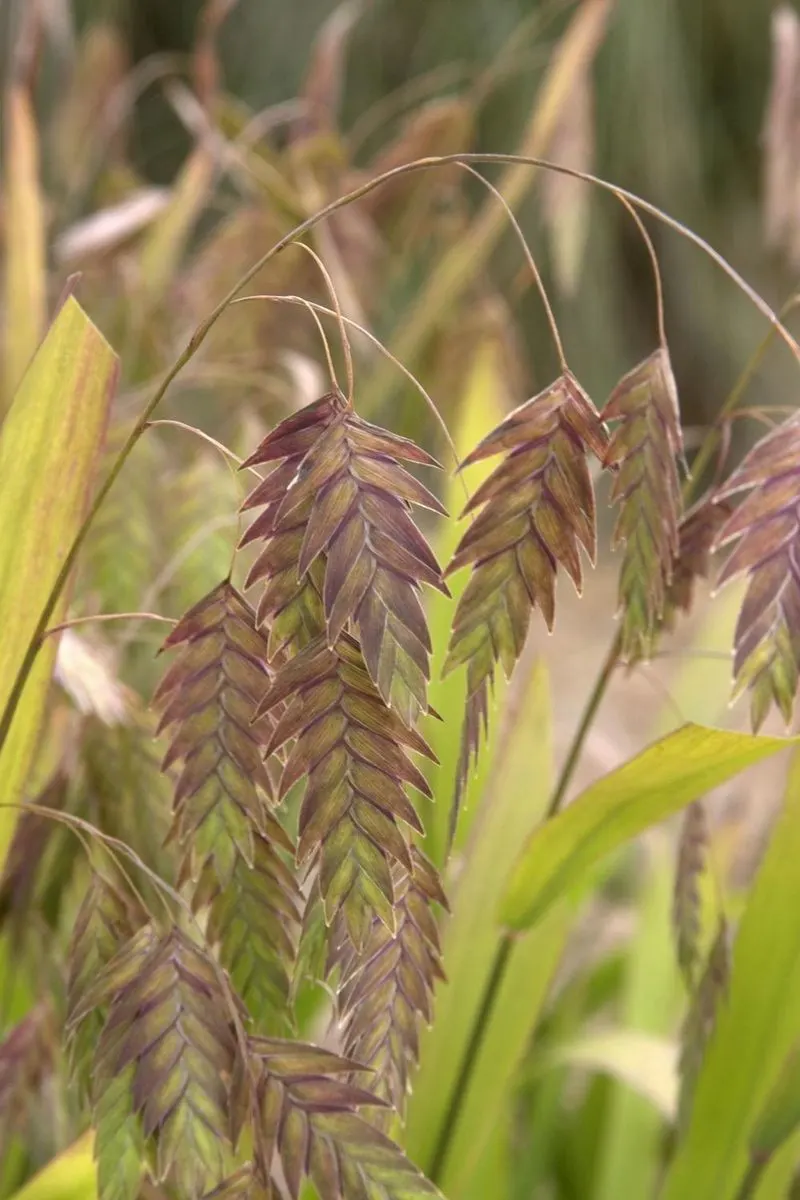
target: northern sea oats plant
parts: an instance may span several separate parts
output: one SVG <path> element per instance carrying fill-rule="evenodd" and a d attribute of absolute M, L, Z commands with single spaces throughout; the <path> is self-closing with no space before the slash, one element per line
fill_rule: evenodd
<path fill-rule="evenodd" d="M 680 1049 L 653 1034 L 636 1061 L 667 1063 L 658 1127 L 609 1102 L 602 1120 L 623 1141 L 633 1127 L 664 1178 L 664 1200 L 744 1199 L 797 1131 L 793 1118 L 766 1158 L 751 1153 L 749 1137 L 800 1033 L 800 884 L 800 781 L 792 775 L 785 811 L 737 930 L 715 872 L 713 821 L 704 795 L 788 741 L 689 724 L 655 743 L 565 805 L 575 769 L 612 676 L 651 658 L 694 607 L 697 581 L 712 575 L 715 550 L 736 544 L 717 581 L 748 577 L 735 636 L 735 692 L 749 691 L 756 732 L 773 702 L 790 723 L 800 676 L 799 423 L 788 419 L 729 472 L 724 432 L 739 393 L 727 401 L 682 482 L 683 432 L 655 250 L 638 214 L 648 215 L 702 248 L 755 304 L 800 362 L 800 349 L 783 321 L 708 244 L 652 205 L 594 176 L 529 155 L 449 154 L 400 161 L 319 207 L 315 158 L 297 155 L 298 211 L 313 213 L 277 239 L 205 318 L 124 435 L 93 498 L 67 511 L 58 495 L 74 459 L 43 457 L 65 406 L 83 404 L 89 323 L 69 296 L 32 364 L 32 375 L 0 433 L 0 460 L 13 499 L 32 491 L 27 537 L 71 516 L 42 568 L 0 580 L 0 650 L 22 597 L 34 613 L 4 663 L 0 750 L 15 749 L 20 713 L 41 742 L 2 813 L 30 798 L 0 853 L 0 932 L 22 939 L 20 911 L 34 910 L 48 994 L 24 1006 L 0 1044 L 0 1151 L 25 1139 L 61 1088 L 70 1133 L 90 1127 L 98 1200 L 417 1200 L 523 1200 L 492 1166 L 504 1156 L 496 1112 L 517 1132 L 523 1092 L 532 1087 L 539 1128 L 596 1129 L 595 1089 L 580 1090 L 586 1064 L 621 1075 L 631 1050 L 581 1045 L 577 1034 L 624 1007 L 635 1035 L 677 1007 L 677 989 L 644 1006 L 642 971 L 620 984 L 619 962 L 566 953 L 577 902 L 602 860 L 666 817 L 685 808 L 674 867 L 655 875 L 656 902 L 670 896 L 676 949 L 647 976 L 683 978 L 687 995 Z M 438 451 L 371 421 L 369 358 L 346 331 L 377 344 L 416 383 L 417 360 L 403 363 L 353 316 L 359 295 L 341 261 L 347 219 L 378 222 L 379 207 L 356 207 L 393 184 L 477 174 L 511 214 L 505 195 L 477 171 L 493 165 L 560 173 L 632 209 L 655 270 L 658 347 L 623 375 L 604 404 L 590 397 L 568 364 L 547 293 L 516 218 L 510 218 L 542 298 L 559 359 L 557 378 L 462 437 L 455 473 L 470 482 L 457 535 L 448 523 Z M 331 310 L 275 281 L 236 316 L 278 303 L 304 305 L 322 333 L 330 384 L 267 406 L 269 420 L 222 436 L 154 413 L 185 368 L 209 368 L 198 352 L 244 288 L 295 242 L 310 251 L 332 296 Z M 146 696 L 163 756 L 160 777 L 144 757 L 135 787 L 122 771 L 117 807 L 110 761 L 149 740 L 141 688 L 126 688 L 114 718 L 89 696 L 90 718 L 54 688 L 52 713 L 31 700 L 43 655 L 65 627 L 119 620 L 168 622 L 163 675 Z M 598 555 L 597 495 L 607 491 L 616 511 L 619 623 L 558 775 L 550 779 L 549 702 L 527 649 L 557 625 L 559 573 L 580 592 Z M 174 581 L 191 557 L 163 500 L 169 559 L 150 581 L 146 512 L 160 505 L 163 456 L 147 456 L 131 510 L 103 525 L 103 503 L 133 450 L 162 434 L 196 435 L 256 480 L 239 506 L 229 485 L 212 489 L 228 525 L 251 524 L 191 571 L 190 603 Z M 545 1195 L 620 1197 L 578 1177 L 577 1154 L 559 1143 L 566 1165 L 528 1159 L 524 1200 Z M 341 389 L 319 316 L 337 316 L 347 384 Z M 643 959 L 669 925 L 669 898 L 641 934 Z M 59 604 L 83 548 L 87 548 L 72 619 Z M 217 461 L 182 481 L 202 507 Z M 457 854 L 425 834 L 447 808 Z M 126 518 L 144 536 L 117 550 L 114 524 Z M 475 371 L 485 418 L 496 376 Z M 16 523 L 0 495 L 0 549 Z M 495 698 L 512 679 L 502 740 Z M 474 782 L 489 778 L 473 810 L 459 804 Z M 69 1081 L 60 1064 L 55 1027 L 63 1026 Z M 164 313 L 151 277 L 145 287 L 150 312 Z M 188 183 L 209 167 L 198 147 Z M 77 349 L 62 332 L 67 319 L 78 322 Z M 314 88 L 314 129 L 328 120 Z M 265 372 L 251 371 L 247 386 L 262 394 Z M 112 598 L 128 598 L 120 611 L 98 611 Z M 113 667 L 126 679 L 127 642 Z M 109 544 L 126 570 L 109 572 Z M 337 25 L 323 48 L 336 59 Z M 712 483 L 706 468 L 722 447 Z"/>

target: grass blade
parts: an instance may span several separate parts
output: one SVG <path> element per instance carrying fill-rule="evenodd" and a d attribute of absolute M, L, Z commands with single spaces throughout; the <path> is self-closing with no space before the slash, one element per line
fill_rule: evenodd
<path fill-rule="evenodd" d="M 728 1001 L 721 1009 L 697 1084 L 688 1130 L 669 1171 L 662 1200 L 700 1200 L 713 1195 L 716 1200 L 733 1200 L 748 1168 L 747 1147 L 767 1097 L 778 1080 L 783 1062 L 800 1033 L 800 877 L 796 868 L 800 852 L 800 757 L 793 757 L 784 806 L 743 915 L 735 943 Z"/>
<path fill-rule="evenodd" d="M 64 548 L 70 544 L 81 522 L 104 433 L 117 364 L 116 356 L 73 297 L 67 299 L 23 378 L 0 434 L 0 475 L 4 481 L 0 497 L 0 709 L 5 705 L 20 665 L 62 564 Z M 0 761 L 6 803 L 19 802 L 38 736 L 56 649 L 55 637 L 44 642 L 19 704 Z M 0 810 L 0 867 L 10 844 L 17 816 L 13 808 Z M 52 617 L 54 625 L 63 617 L 65 602 L 63 596 Z"/>
<path fill-rule="evenodd" d="M 97 1200 L 96 1170 L 92 1150 L 92 1136 L 87 1133 L 66 1150 L 51 1161 L 19 1190 L 13 1195 L 12 1200 Z"/>
<path fill-rule="evenodd" d="M 638 927 L 628 953 L 624 991 L 621 998 L 622 1020 L 626 1031 L 635 1034 L 666 1035 L 680 994 L 669 920 L 669 913 L 672 895 L 672 862 L 666 846 L 659 844 L 645 860 L 637 916 Z M 617 1083 L 610 1091 L 593 1195 L 595 1200 L 615 1200 L 625 1194 L 644 1197 L 652 1195 L 659 1170 L 664 1121 L 652 1105 L 631 1089 Z M 665 1092 L 675 1080 L 674 1072 L 664 1074 L 661 1081 L 653 1071 L 654 1082 L 661 1082 Z"/>
<path fill-rule="evenodd" d="M 585 877 L 586 872 L 614 850 L 741 771 L 795 743 L 789 739 L 741 734 L 689 724 L 655 743 L 584 791 L 566 810 L 537 830 L 528 842 L 514 870 L 501 905 L 500 918 L 514 930 L 524 930 L 539 920 L 549 907 Z"/>

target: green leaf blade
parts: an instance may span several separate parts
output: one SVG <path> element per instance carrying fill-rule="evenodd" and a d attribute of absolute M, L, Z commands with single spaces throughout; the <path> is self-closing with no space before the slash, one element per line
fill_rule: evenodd
<path fill-rule="evenodd" d="M 581 794 L 565 811 L 533 833 L 514 870 L 500 907 L 500 919 L 513 930 L 525 930 L 538 921 L 553 903 L 584 878 L 587 871 L 620 846 L 745 769 L 795 743 L 790 739 L 749 735 L 688 724 L 655 743 L 619 769 L 608 774 Z"/>
<path fill-rule="evenodd" d="M 800 853 L 800 761 L 796 756 L 791 769 L 785 804 L 748 900 L 734 945 L 731 978 L 727 1001 L 722 1007 L 698 1078 L 689 1126 L 665 1181 L 662 1200 L 700 1200 L 711 1195 L 717 1200 L 733 1200 L 748 1169 L 748 1147 L 758 1133 L 766 1101 L 780 1078 L 782 1067 L 800 1033 L 800 878 L 796 867 Z"/>
<path fill-rule="evenodd" d="M 0 712 L 5 708 L 22 662 L 70 546 L 80 527 L 105 430 L 117 369 L 117 357 L 73 297 L 68 297 L 24 376 L 0 434 L 0 470 L 4 482 L 0 496 Z M 38 736 L 56 651 L 56 639 L 46 639 L 28 679 L 0 757 L 5 803 L 19 802 Z M 13 809 L 0 812 L 0 865 L 4 860 L 17 818 Z M 63 596 L 52 615 L 53 625 L 63 618 L 66 603 Z"/>

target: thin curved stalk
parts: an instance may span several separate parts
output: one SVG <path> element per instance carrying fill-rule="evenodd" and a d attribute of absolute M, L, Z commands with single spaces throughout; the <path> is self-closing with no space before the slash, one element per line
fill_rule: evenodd
<path fill-rule="evenodd" d="M 585 181 L 613 195 L 627 199 L 638 209 L 651 215 L 695 244 L 719 266 L 775 328 L 800 363 L 800 347 L 769 305 L 705 239 L 648 201 L 599 177 L 537 157 L 510 154 L 468 153 L 422 158 L 384 172 L 328 204 L 307 218 L 282 237 L 249 268 L 195 330 L 186 346 L 170 368 L 137 420 L 94 498 L 83 523 L 69 547 L 48 599 L 42 611 L 9 695 L 0 723 L 0 749 L 5 744 L 21 695 L 34 663 L 43 635 L 93 521 L 153 414 L 174 380 L 196 353 L 217 321 L 245 286 L 280 252 L 330 215 L 363 197 L 385 183 L 413 172 L 460 164 L 498 164 L 527 166 L 551 171 Z"/>

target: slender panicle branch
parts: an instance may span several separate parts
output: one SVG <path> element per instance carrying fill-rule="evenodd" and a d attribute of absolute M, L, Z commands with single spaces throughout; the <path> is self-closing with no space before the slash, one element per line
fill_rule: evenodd
<path fill-rule="evenodd" d="M 520 225 L 510 206 L 499 190 L 477 170 L 467 164 L 460 164 L 492 193 L 504 209 L 518 239 L 542 301 L 555 346 L 562 372 L 567 373 L 569 369 L 558 325 L 542 277 Z"/>
<path fill-rule="evenodd" d="M 0 748 L 5 744 L 22 693 L 36 658 L 43 635 L 95 517 L 151 418 L 175 379 L 194 356 L 218 320 L 245 286 L 279 253 L 332 214 L 365 196 L 379 186 L 410 173 L 458 164 L 483 164 L 524 165 L 581 179 L 619 198 L 623 196 L 639 210 L 649 214 L 697 246 L 720 267 L 776 329 L 800 364 L 800 346 L 771 307 L 705 239 L 649 202 L 596 176 L 537 157 L 508 154 L 470 154 L 425 157 L 384 172 L 326 205 L 287 233 L 253 263 L 196 329 L 184 349 L 169 369 L 132 428 L 94 499 L 81 526 L 68 549 L 13 683 L 0 722 Z"/>
<path fill-rule="evenodd" d="M 658 259 L 652 239 L 635 208 L 625 194 L 618 192 L 617 196 L 632 217 L 645 244 L 652 264 L 656 293 L 658 332 L 659 344 L 665 351 L 667 346 L 666 340 L 663 289 L 663 284 Z"/>
<path fill-rule="evenodd" d="M 347 387 L 346 393 L 348 404 L 352 407 L 354 390 L 354 377 L 352 352 L 340 303 L 332 278 L 319 255 L 307 244 L 303 242 L 296 242 L 297 246 L 308 254 L 316 263 L 325 281 L 333 306 L 339 326 L 342 349 L 344 357 Z M 316 307 L 311 306 L 312 313 L 316 316 Z"/>

